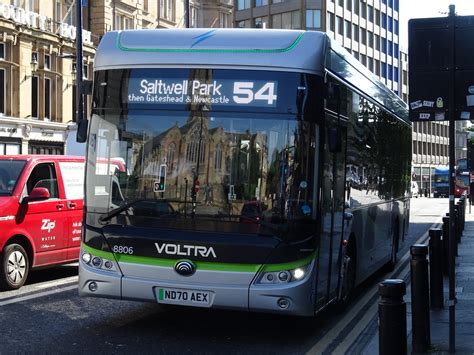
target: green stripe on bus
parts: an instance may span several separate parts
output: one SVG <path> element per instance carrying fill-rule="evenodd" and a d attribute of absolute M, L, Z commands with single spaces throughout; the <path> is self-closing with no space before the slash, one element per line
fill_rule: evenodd
<path fill-rule="evenodd" d="M 265 272 L 272 272 L 286 270 L 291 270 L 307 265 L 312 262 L 315 257 L 316 253 L 314 253 L 303 259 L 298 260 L 291 262 L 276 264 L 268 264 L 264 265 L 262 271 Z"/>
<path fill-rule="evenodd" d="M 301 40 L 305 32 L 303 32 L 298 36 L 292 44 L 285 48 L 269 49 L 196 49 L 190 48 L 186 49 L 182 48 L 167 48 L 169 49 L 161 48 L 129 48 L 124 46 L 120 43 L 120 39 L 123 32 L 120 32 L 117 38 L 116 44 L 117 48 L 123 51 L 155 52 L 167 52 L 174 53 L 178 52 L 195 53 L 279 53 L 286 52 L 290 51 L 296 47 Z"/>
<path fill-rule="evenodd" d="M 124 262 L 136 264 L 148 265 L 173 268 L 175 266 L 176 262 L 184 259 L 168 259 L 147 257 L 122 254 L 114 254 L 110 252 L 102 251 L 82 244 L 82 248 L 93 255 L 112 260 L 116 260 L 119 262 Z M 262 264 L 248 264 L 226 263 L 216 262 L 194 261 L 198 270 L 208 270 L 234 272 L 250 272 L 255 273 L 262 268 Z M 308 264 L 315 258 L 315 254 L 311 254 L 309 257 L 292 262 L 263 265 L 262 271 L 270 272 L 294 269 Z"/>

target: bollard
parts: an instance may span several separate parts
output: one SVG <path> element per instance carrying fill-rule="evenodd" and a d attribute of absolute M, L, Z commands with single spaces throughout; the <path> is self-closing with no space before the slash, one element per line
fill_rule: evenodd
<path fill-rule="evenodd" d="M 429 275 L 430 285 L 430 303 L 432 309 L 444 307 L 443 278 L 443 246 L 441 238 L 442 234 L 442 230 L 437 228 L 435 229 L 429 229 L 429 263 L 430 271 Z"/>
<path fill-rule="evenodd" d="M 449 217 L 444 217 L 442 218 L 443 224 L 442 229 L 442 233 L 443 255 L 443 274 L 447 276 L 449 272 L 449 260 L 448 256 L 449 246 Z"/>
<path fill-rule="evenodd" d="M 380 297 L 378 308 L 379 320 L 379 355 L 402 355 L 407 354 L 407 337 L 406 314 L 406 304 L 403 298 L 406 292 L 406 286 L 404 281 L 399 279 L 387 279 L 378 285 L 378 290 Z"/>
<path fill-rule="evenodd" d="M 421 244 L 416 244 L 410 247 L 411 259 L 410 265 L 411 267 L 411 281 L 412 321 L 412 340 L 413 352 L 417 353 L 426 352 L 431 342 L 430 335 L 429 291 L 428 276 L 428 262 L 426 258 L 428 251 L 428 246 Z"/>

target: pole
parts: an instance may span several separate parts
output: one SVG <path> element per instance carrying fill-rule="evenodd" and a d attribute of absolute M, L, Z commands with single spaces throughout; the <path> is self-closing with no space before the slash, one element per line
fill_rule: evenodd
<path fill-rule="evenodd" d="M 455 202 L 455 117 L 455 96 L 454 92 L 455 88 L 455 52 L 454 48 L 455 38 L 455 5 L 449 5 L 449 29 L 450 33 L 449 50 L 450 55 L 449 76 L 449 102 L 448 106 L 449 124 L 449 172 L 450 172 L 449 187 L 449 274 L 449 353 L 455 353 L 455 305 L 456 301 L 455 292 L 455 252 L 457 243 L 455 225 L 455 210 L 454 206 Z"/>
<path fill-rule="evenodd" d="M 185 26 L 186 28 L 190 28 L 190 4 L 189 0 L 185 0 Z"/>
<path fill-rule="evenodd" d="M 402 355 L 407 354 L 407 337 L 406 314 L 406 304 L 403 298 L 406 292 L 406 286 L 404 280 L 394 279 L 387 279 L 378 285 L 378 291 L 380 298 L 378 306 L 379 324 L 379 354 L 384 355 Z"/>
<path fill-rule="evenodd" d="M 79 128 L 84 118 L 83 85 L 83 59 L 82 36 L 82 0 L 76 0 L 76 101 L 77 105 L 76 110 L 77 114 L 76 119 L 78 127 L 78 135 L 79 133 Z"/>
<path fill-rule="evenodd" d="M 410 247 L 411 259 L 410 265 L 411 275 L 411 284 L 412 290 L 411 294 L 412 322 L 412 338 L 413 352 L 416 353 L 426 352 L 431 341 L 430 334 L 429 292 L 428 271 L 428 262 L 426 258 L 428 251 L 428 246 L 421 244 L 416 244 Z"/>
<path fill-rule="evenodd" d="M 443 283 L 443 247 L 441 239 L 442 233 L 441 229 L 429 229 L 429 264 L 430 270 L 429 274 L 430 280 L 429 284 L 431 308 L 443 308 L 444 304 Z"/>

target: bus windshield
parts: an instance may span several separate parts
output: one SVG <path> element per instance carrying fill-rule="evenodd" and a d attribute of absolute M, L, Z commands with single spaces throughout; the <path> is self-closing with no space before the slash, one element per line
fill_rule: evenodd
<path fill-rule="evenodd" d="M 315 180 L 316 137 L 314 124 L 297 120 L 291 115 L 236 114 L 219 112 L 134 110 L 105 110 L 92 115 L 87 164 L 87 211 L 101 214 L 103 220 L 117 217 L 112 223 L 146 226 L 162 226 L 181 229 L 187 228 L 242 232 L 242 228 L 251 233 L 262 233 L 256 225 L 263 225 L 270 228 L 283 224 L 299 225 L 314 219 L 316 215 Z M 198 219 L 209 223 L 191 223 Z"/>

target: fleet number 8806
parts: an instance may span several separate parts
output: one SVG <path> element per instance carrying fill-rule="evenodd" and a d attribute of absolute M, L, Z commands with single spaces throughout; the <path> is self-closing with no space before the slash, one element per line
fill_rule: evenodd
<path fill-rule="evenodd" d="M 112 250 L 114 253 L 125 254 L 133 254 L 133 247 L 124 246 L 114 245 L 112 249 Z"/>

